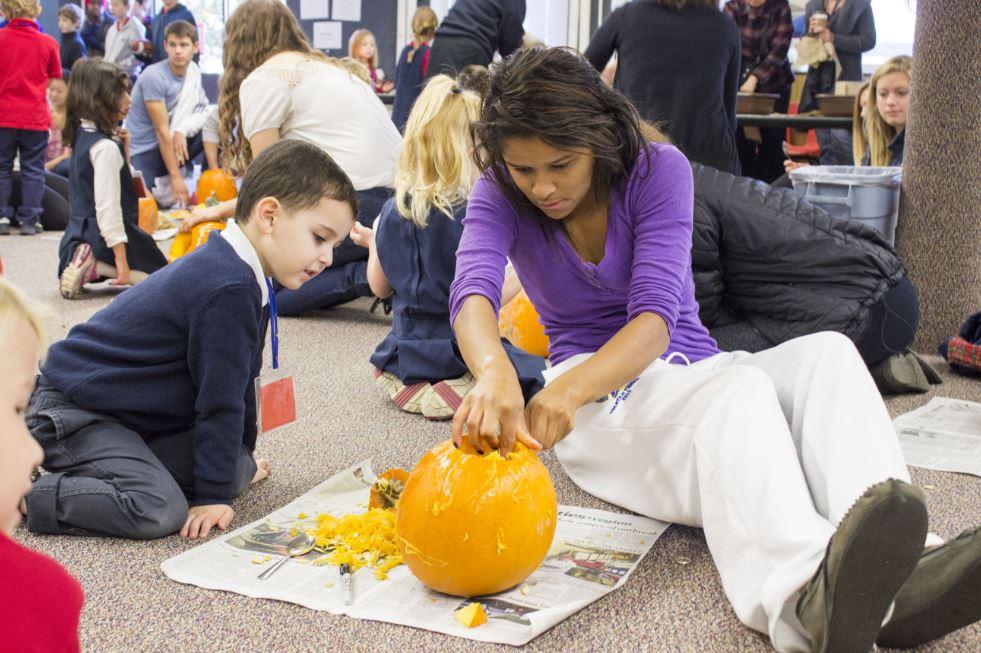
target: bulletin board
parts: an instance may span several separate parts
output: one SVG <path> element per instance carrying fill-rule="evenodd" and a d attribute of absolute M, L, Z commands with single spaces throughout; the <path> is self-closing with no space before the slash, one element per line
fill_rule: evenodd
<path fill-rule="evenodd" d="M 287 0 L 287 5 L 298 19 L 311 44 L 330 56 L 341 57 L 348 55 L 348 41 L 352 33 L 359 28 L 368 28 L 374 35 L 377 43 L 379 65 L 385 72 L 386 78 L 393 80 L 398 52 L 397 42 L 398 0 Z"/>

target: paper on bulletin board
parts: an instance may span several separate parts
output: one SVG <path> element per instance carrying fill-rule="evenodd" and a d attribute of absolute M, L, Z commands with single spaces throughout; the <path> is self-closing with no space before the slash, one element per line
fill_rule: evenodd
<path fill-rule="evenodd" d="M 361 22 L 361 0 L 333 0 L 333 10 L 331 18 L 336 21 L 346 21 Z"/>
<path fill-rule="evenodd" d="M 318 21 L 313 24 L 313 44 L 314 48 L 325 50 L 336 50 L 342 48 L 342 25 L 340 22 L 328 21 Z"/>
<path fill-rule="evenodd" d="M 300 20 L 319 19 L 325 19 L 329 18 L 329 0 L 300 0 Z"/>

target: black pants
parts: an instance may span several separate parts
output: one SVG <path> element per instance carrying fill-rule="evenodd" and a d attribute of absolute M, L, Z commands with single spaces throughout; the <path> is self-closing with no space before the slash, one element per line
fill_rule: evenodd
<path fill-rule="evenodd" d="M 781 127 L 759 129 L 763 142 L 757 142 L 746 137 L 744 128 L 738 129 L 736 135 L 737 147 L 742 169 L 742 176 L 750 177 L 771 183 L 784 174 L 784 158 L 782 144 L 785 139 L 786 129 Z M 789 107 L 790 86 L 780 92 L 780 97 L 775 101 L 774 112 L 779 113 L 785 113 Z"/>
<path fill-rule="evenodd" d="M 69 186 L 68 179 L 60 175 L 50 172 L 44 172 L 44 187 L 41 202 L 42 211 L 40 217 L 43 228 L 48 231 L 63 231 L 67 225 L 70 216 L 69 193 Z M 12 189 L 10 197 L 11 206 L 16 207 L 20 206 L 21 198 L 21 176 L 20 171 L 13 171 L 12 176 Z"/>
<path fill-rule="evenodd" d="M 277 313 L 282 316 L 298 316 L 314 310 L 327 308 L 371 295 L 371 291 L 367 281 L 367 264 L 368 250 L 355 244 L 348 235 L 334 253 L 332 265 L 294 291 L 275 284 L 276 290 Z M 377 187 L 357 192 L 359 205 L 357 222 L 370 228 L 387 200 L 392 196 L 392 188 Z"/>
<path fill-rule="evenodd" d="M 427 78 L 440 74 L 446 74 L 454 78 L 463 68 L 469 65 L 489 66 L 494 53 L 489 54 L 481 47 L 471 39 L 464 37 L 452 37 L 440 36 L 432 44 L 426 76 Z"/>
<path fill-rule="evenodd" d="M 890 289 L 872 309 L 869 318 L 869 325 L 864 335 L 857 340 L 855 344 L 863 359 L 870 366 L 892 355 L 906 350 L 912 343 L 918 327 L 919 307 L 916 288 L 908 277 L 904 277 L 897 285 Z"/>
<path fill-rule="evenodd" d="M 111 415 L 90 411 L 75 404 L 43 378 L 39 376 L 25 420 L 29 429 L 44 451 L 44 469 L 50 473 L 39 478 L 26 498 L 29 530 L 34 533 L 109 536 L 152 540 L 178 531 L 186 521 L 189 497 L 193 497 L 194 485 L 195 437 L 192 431 L 150 435 L 139 433 Z M 247 489 L 256 471 L 256 464 L 250 451 L 243 446 L 236 456 L 233 492 L 236 497 Z"/>

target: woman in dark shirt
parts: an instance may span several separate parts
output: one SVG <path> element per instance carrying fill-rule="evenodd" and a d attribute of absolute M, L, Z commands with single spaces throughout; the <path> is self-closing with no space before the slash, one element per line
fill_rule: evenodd
<path fill-rule="evenodd" d="M 840 67 L 840 75 L 836 76 L 837 69 L 834 61 L 826 61 L 809 68 L 800 104 L 801 113 L 817 109 L 817 93 L 834 93 L 836 81 L 861 81 L 863 77 L 862 70 L 862 53 L 872 49 L 876 42 L 876 32 L 871 0 L 809 0 L 805 9 L 805 16 L 809 34 L 834 45 Z M 846 130 L 822 130 L 817 131 L 818 141 L 821 148 L 820 162 L 825 165 L 851 165 L 851 134 Z M 813 20 L 814 14 L 822 11 L 827 17 L 827 22 Z"/>
<path fill-rule="evenodd" d="M 456 0 L 436 32 L 426 73 L 426 78 L 439 74 L 445 74 L 454 77 L 468 65 L 490 66 L 495 50 L 504 58 L 522 46 L 524 37 L 523 23 L 525 18 L 526 0 Z"/>
<path fill-rule="evenodd" d="M 671 140 L 690 160 L 738 175 L 740 168 L 735 139 L 736 125 L 735 103 L 740 65 L 740 37 L 735 25 L 721 13 L 716 0 L 637 0 L 613 11 L 593 36 L 584 55 L 596 69 L 603 70 L 615 51 L 618 57 L 614 87 L 628 97 L 645 120 L 655 123 L 667 133 Z"/>
<path fill-rule="evenodd" d="M 779 95 L 774 107 L 776 113 L 784 113 L 788 110 L 791 86 L 794 78 L 787 57 L 793 30 L 790 7 L 787 0 L 729 0 L 723 9 L 740 30 L 742 47 L 742 60 L 740 80 L 740 93 L 766 93 Z M 743 176 L 757 178 L 769 183 L 784 174 L 782 144 L 784 137 L 784 128 L 765 128 L 759 130 L 762 141 L 749 138 L 741 128 L 737 132 L 737 142 Z"/>

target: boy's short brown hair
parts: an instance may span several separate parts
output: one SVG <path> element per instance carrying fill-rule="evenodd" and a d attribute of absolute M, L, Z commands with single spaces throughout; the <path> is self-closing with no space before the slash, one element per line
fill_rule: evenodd
<path fill-rule="evenodd" d="M 324 198 L 347 203 L 356 217 L 358 208 L 357 194 L 350 179 L 328 154 L 318 147 L 305 141 L 287 139 L 278 142 L 265 149 L 250 165 L 243 179 L 235 211 L 235 219 L 240 225 L 248 222 L 256 204 L 265 197 L 275 197 L 288 213 L 314 207 Z"/>
<path fill-rule="evenodd" d="M 39 0 L 0 0 L 4 15 L 7 20 L 11 20 L 21 18 L 33 19 L 37 16 L 40 5 Z"/>
<path fill-rule="evenodd" d="M 178 20 L 169 24 L 166 28 L 164 34 L 164 43 L 172 35 L 178 38 L 189 38 L 194 44 L 198 43 L 198 33 L 196 27 L 189 22 L 184 20 Z"/>
<path fill-rule="evenodd" d="M 60 7 L 57 15 L 60 17 L 64 17 L 70 20 L 76 25 L 80 25 L 84 17 L 84 13 L 82 9 L 78 4 L 73 3 L 69 3 Z"/>

